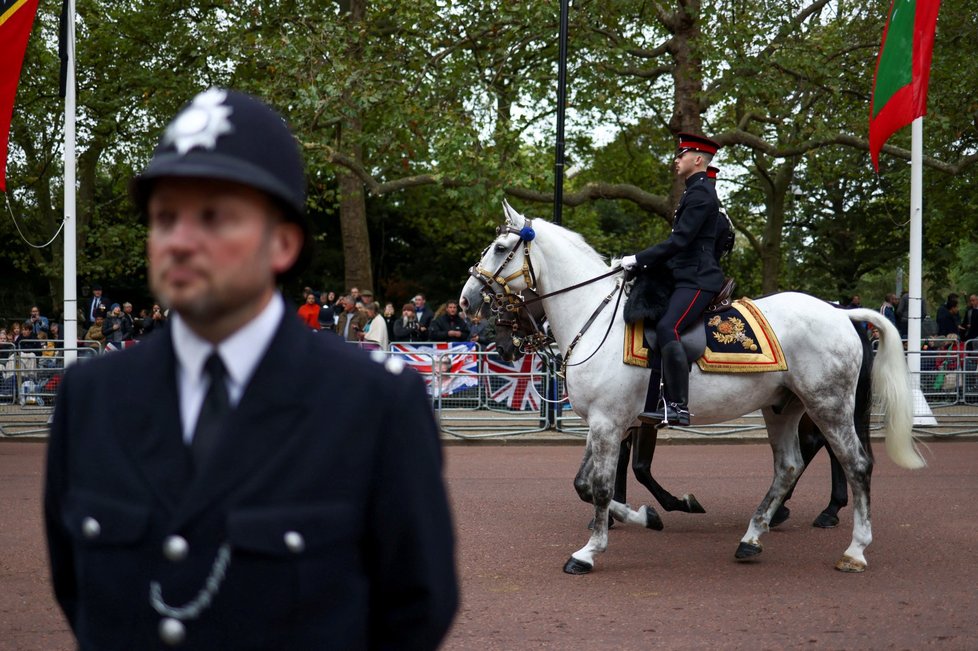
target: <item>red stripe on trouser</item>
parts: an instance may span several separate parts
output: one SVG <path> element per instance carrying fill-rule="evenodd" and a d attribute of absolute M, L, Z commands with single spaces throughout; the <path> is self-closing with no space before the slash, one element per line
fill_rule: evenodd
<path fill-rule="evenodd" d="M 681 339 L 680 332 L 680 326 L 685 318 L 689 313 L 699 296 L 702 290 L 698 289 L 696 293 L 688 306 L 686 310 L 683 314 L 677 321 L 673 331 L 675 336 L 676 341 Z"/>

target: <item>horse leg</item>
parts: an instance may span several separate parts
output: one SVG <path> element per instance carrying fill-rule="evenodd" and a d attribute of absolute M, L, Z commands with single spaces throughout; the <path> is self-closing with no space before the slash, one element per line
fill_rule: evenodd
<path fill-rule="evenodd" d="M 607 549 L 608 539 L 608 515 L 614 488 L 618 452 L 620 447 L 619 430 L 607 423 L 592 423 L 589 434 L 590 458 L 590 472 L 588 478 L 595 508 L 594 527 L 588 542 L 585 546 L 574 552 L 564 566 L 564 572 L 571 574 L 586 574 L 593 569 L 595 556 Z"/>
<path fill-rule="evenodd" d="M 857 436 L 852 415 L 852 403 L 846 404 L 841 400 L 852 399 L 847 396 L 832 397 L 820 396 L 821 403 L 817 409 L 809 409 L 810 414 L 820 429 L 844 473 L 852 492 L 853 516 L 853 532 L 851 541 L 843 556 L 835 565 L 836 569 L 847 572 L 862 572 L 868 567 L 864 552 L 872 540 L 870 513 L 870 483 L 873 465 L 873 459 L 867 452 Z"/>
<path fill-rule="evenodd" d="M 656 447 L 658 430 L 654 426 L 643 423 L 637 430 L 633 430 L 633 454 L 632 469 L 635 476 L 640 483 L 645 486 L 665 511 L 679 511 L 689 513 L 706 513 L 703 508 L 692 494 L 685 494 L 681 500 L 662 488 L 651 475 L 651 464 Z"/>
<path fill-rule="evenodd" d="M 804 465 L 798 439 L 798 424 L 804 409 L 802 405 L 798 404 L 777 413 L 770 407 L 763 409 L 763 414 L 774 459 L 774 477 L 767 493 L 750 520 L 747 531 L 741 541 L 735 554 L 737 560 L 751 560 L 762 552 L 760 536 L 769 529 L 772 516 L 800 475 Z"/>
<path fill-rule="evenodd" d="M 627 500 L 627 471 L 629 464 L 632 449 L 634 445 L 634 430 L 628 430 L 628 432 L 620 444 L 618 460 L 616 471 L 613 500 L 624 504 Z"/>
<path fill-rule="evenodd" d="M 620 446 L 618 462 L 616 471 L 614 495 L 610 506 L 609 529 L 613 526 L 615 520 L 632 524 L 637 524 L 646 528 L 657 530 L 662 530 L 663 524 L 660 517 L 651 506 L 642 505 L 638 510 L 632 510 L 626 502 L 628 471 L 630 456 L 636 459 L 638 440 L 640 429 L 630 428 Z"/>
<path fill-rule="evenodd" d="M 833 528 L 839 524 L 838 511 L 848 504 L 848 485 L 844 470 L 832 450 L 827 447 L 827 452 L 830 458 L 831 470 L 831 492 L 829 505 L 813 520 L 812 526 L 819 528 Z"/>
<path fill-rule="evenodd" d="M 798 435 L 800 448 L 804 465 L 802 473 L 821 448 L 825 446 L 825 440 L 821 433 L 806 413 L 800 420 L 798 428 Z M 794 489 L 797 484 L 797 479 L 788 492 L 784 500 L 772 517 L 770 528 L 780 525 L 790 517 L 790 510 L 786 505 L 787 501 L 791 499 Z M 835 478 L 833 474 L 833 498 L 836 490 Z"/>
<path fill-rule="evenodd" d="M 586 443 L 585 449 L 580 468 L 574 479 L 574 488 L 581 500 L 588 503 L 593 503 L 593 496 L 591 492 L 590 477 L 592 470 L 592 453 L 590 443 Z"/>
<path fill-rule="evenodd" d="M 633 430 L 629 430 L 627 435 L 620 444 L 613 499 L 613 505 L 616 503 L 629 511 L 626 503 L 627 487 L 627 474 L 633 437 Z M 609 514 L 609 528 L 614 528 L 615 518 L 624 521 L 629 521 L 629 514 L 622 513 L 621 509 L 612 508 Z M 593 529 L 594 523 L 593 518 L 588 525 L 588 529 Z"/>
<path fill-rule="evenodd" d="M 866 337 L 860 332 L 863 350 L 863 358 L 857 383 L 855 399 L 854 424 L 859 442 L 872 463 L 872 453 L 870 437 L 870 426 L 872 395 L 871 388 L 871 375 L 873 356 L 871 347 Z M 839 524 L 838 512 L 848 504 L 848 486 L 844 469 L 830 448 L 826 447 L 830 457 L 832 489 L 829 504 L 812 523 L 815 528 L 833 528 Z"/>
<path fill-rule="evenodd" d="M 849 547 L 835 566 L 838 570 L 846 572 L 864 572 L 867 566 L 864 551 L 872 541 L 872 535 L 870 515 L 870 489 L 873 460 L 856 441 L 850 446 L 842 446 L 834 452 L 852 492 L 853 508 L 853 536 Z"/>

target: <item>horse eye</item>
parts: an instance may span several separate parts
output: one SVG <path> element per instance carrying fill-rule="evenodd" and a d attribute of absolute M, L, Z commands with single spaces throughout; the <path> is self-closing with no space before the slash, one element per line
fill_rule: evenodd
<path fill-rule="evenodd" d="M 505 244 L 501 242 L 497 242 L 495 245 L 495 250 L 498 252 L 504 252 L 508 249 L 507 248 Z"/>

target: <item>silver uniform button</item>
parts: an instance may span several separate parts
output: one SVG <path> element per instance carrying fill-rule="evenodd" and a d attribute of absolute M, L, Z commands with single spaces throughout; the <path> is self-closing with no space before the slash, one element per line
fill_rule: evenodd
<path fill-rule="evenodd" d="M 92 540 L 97 539 L 101 532 L 101 527 L 99 522 L 95 518 L 88 516 L 83 519 L 81 525 L 82 534 L 87 539 Z"/>
<path fill-rule="evenodd" d="M 175 646 L 180 644 L 186 639 L 186 629 L 182 622 L 176 619 L 170 618 L 165 618 L 160 621 L 159 630 L 159 634 L 162 641 L 169 646 Z"/>
<path fill-rule="evenodd" d="M 284 534 L 284 541 L 287 548 L 290 552 L 297 554 L 305 550 L 305 542 L 303 536 L 299 533 L 295 531 L 289 531 Z"/>
<path fill-rule="evenodd" d="M 174 562 L 181 561 L 187 557 L 189 549 L 188 541 L 180 535 L 170 535 L 164 540 L 163 549 L 164 556 L 169 560 Z"/>

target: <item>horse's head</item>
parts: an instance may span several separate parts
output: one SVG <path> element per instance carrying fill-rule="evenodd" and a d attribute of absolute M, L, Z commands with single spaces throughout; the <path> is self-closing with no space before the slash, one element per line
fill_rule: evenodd
<path fill-rule="evenodd" d="M 523 353 L 516 343 L 519 339 L 512 322 L 509 322 L 504 319 L 502 323 L 497 319 L 496 323 L 494 344 L 496 345 L 495 351 L 497 355 L 507 362 L 511 362 L 522 357 Z"/>
<path fill-rule="evenodd" d="M 504 302 L 507 297 L 520 294 L 523 290 L 535 290 L 536 280 L 530 258 L 530 246 L 535 237 L 531 222 L 504 201 L 503 206 L 506 219 L 503 225 L 496 229 L 496 237 L 484 251 L 478 263 L 469 269 L 470 277 L 462 290 L 459 301 L 460 307 L 470 313 L 481 312 L 485 318 L 489 312 L 498 312 L 505 308 Z"/>

